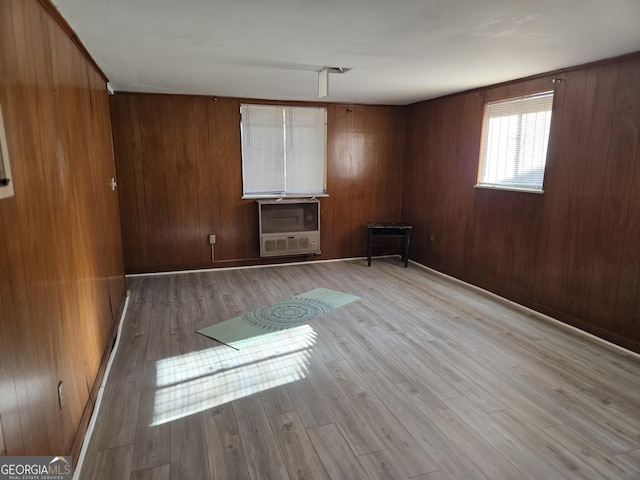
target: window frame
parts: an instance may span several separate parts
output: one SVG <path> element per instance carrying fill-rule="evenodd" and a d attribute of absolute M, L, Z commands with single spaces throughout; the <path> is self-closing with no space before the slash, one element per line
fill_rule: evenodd
<path fill-rule="evenodd" d="M 242 199 L 301 198 L 327 197 L 327 117 L 327 108 L 323 106 L 316 106 L 269 104 L 242 102 L 240 106 L 241 159 L 242 181 Z M 247 169 L 251 167 L 250 163 L 255 157 L 249 161 L 245 153 L 245 145 L 251 141 L 247 130 L 253 127 L 250 122 L 245 123 L 246 114 L 245 107 L 257 107 L 282 111 L 282 150 L 275 151 L 276 155 L 282 154 L 282 190 L 256 191 L 248 191 L 247 186 Z M 323 114 L 322 132 L 323 132 L 321 161 L 322 165 L 315 163 L 311 168 L 322 168 L 322 184 L 321 191 L 294 192 L 287 189 L 287 177 L 296 167 L 287 169 L 287 149 L 291 150 L 293 138 L 297 138 L 296 129 L 303 128 L 301 123 L 296 123 L 295 111 L 310 110 L 321 110 Z M 270 159 L 275 165 L 281 160 L 277 156 Z M 316 122 L 313 128 L 318 128 L 320 124 Z M 321 162 L 317 156 L 315 161 Z M 291 139 L 287 141 L 287 134 Z M 275 145 L 278 142 L 271 142 Z"/>
<path fill-rule="evenodd" d="M 555 99 L 555 90 L 544 90 L 534 93 L 487 102 L 483 105 L 482 126 L 476 183 L 473 188 L 523 192 L 527 193 L 544 194 L 544 181 L 549 153 L 549 148 Z M 539 181 L 529 183 L 513 181 L 487 181 L 486 175 L 482 177 L 486 172 L 487 152 L 489 148 L 489 123 L 492 118 L 500 118 L 499 114 L 491 116 L 489 109 L 493 106 L 506 106 L 509 111 L 513 110 L 512 115 L 517 115 L 518 132 L 520 132 L 524 116 L 533 113 L 548 112 L 548 117 L 543 120 L 546 124 L 544 127 L 546 135 L 542 142 L 536 142 L 532 149 L 544 147 L 544 157 L 542 161 L 542 171 L 539 177 Z M 517 139 L 518 145 L 513 148 L 517 151 L 516 158 L 507 159 L 507 165 L 513 167 L 516 163 L 521 162 L 525 152 L 522 147 L 526 137 Z M 518 109 L 517 103 L 540 101 L 547 98 L 550 103 L 549 109 L 535 109 L 524 103 L 522 108 Z M 511 177 L 515 180 L 525 177 L 526 173 Z"/>
<path fill-rule="evenodd" d="M 12 197 L 15 195 L 13 183 L 13 179 L 9 159 L 8 147 L 2 111 L 2 107 L 0 104 L 0 200 Z"/>

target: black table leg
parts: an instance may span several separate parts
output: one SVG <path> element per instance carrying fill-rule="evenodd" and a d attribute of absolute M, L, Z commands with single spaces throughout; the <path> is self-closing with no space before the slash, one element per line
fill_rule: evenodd
<path fill-rule="evenodd" d="M 404 267 L 407 268 L 408 266 L 409 255 L 410 241 L 410 230 L 407 229 L 406 232 L 405 239 L 404 244 L 405 242 L 404 249 Z"/>

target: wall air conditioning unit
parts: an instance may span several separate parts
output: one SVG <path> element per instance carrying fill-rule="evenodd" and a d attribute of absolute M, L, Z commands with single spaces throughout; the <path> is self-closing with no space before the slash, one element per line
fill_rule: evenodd
<path fill-rule="evenodd" d="M 258 200 L 259 215 L 260 257 L 308 255 L 320 255 L 320 218 L 319 201 L 315 199 L 282 199 L 278 200 Z"/>

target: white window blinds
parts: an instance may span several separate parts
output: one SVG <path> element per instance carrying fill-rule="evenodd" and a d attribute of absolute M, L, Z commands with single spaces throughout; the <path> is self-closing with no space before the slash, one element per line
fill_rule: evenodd
<path fill-rule="evenodd" d="M 312 196 L 326 193 L 325 183 L 326 149 L 326 108 L 241 104 L 243 196 L 248 197 L 291 196 Z"/>
<path fill-rule="evenodd" d="M 542 192 L 553 103 L 553 92 L 544 92 L 538 94 L 495 102 L 487 103 L 484 110 L 482 142 L 477 186 L 482 187 Z"/>

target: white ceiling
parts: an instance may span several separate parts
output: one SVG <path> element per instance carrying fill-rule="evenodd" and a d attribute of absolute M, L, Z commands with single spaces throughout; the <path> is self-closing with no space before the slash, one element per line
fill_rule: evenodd
<path fill-rule="evenodd" d="M 285 100 L 318 100 L 317 71 L 324 66 L 352 68 L 345 74 L 331 74 L 329 96 L 322 100 L 345 103 L 405 104 L 640 50 L 640 0 L 87 0 L 52 0 L 106 74 L 114 90 L 227 96 Z"/>

